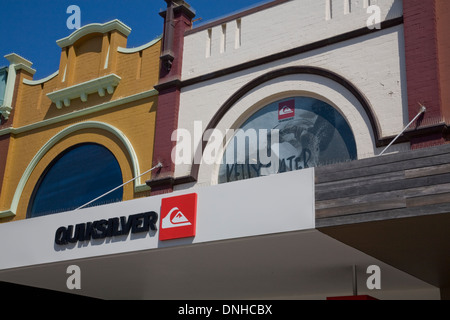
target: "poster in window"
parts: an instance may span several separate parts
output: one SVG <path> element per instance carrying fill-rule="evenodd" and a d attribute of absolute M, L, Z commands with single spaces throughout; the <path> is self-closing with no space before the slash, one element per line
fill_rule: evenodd
<path fill-rule="evenodd" d="M 296 170 L 347 161 L 355 160 L 357 156 L 356 143 L 350 127 L 341 114 L 330 105 L 320 100 L 308 97 L 292 97 L 269 104 L 252 115 L 241 127 L 227 146 L 223 158 L 219 171 L 219 183 L 222 183 Z M 261 161 L 263 155 L 270 155 L 270 163 Z M 267 133 L 267 137 L 261 138 L 260 132 Z"/>

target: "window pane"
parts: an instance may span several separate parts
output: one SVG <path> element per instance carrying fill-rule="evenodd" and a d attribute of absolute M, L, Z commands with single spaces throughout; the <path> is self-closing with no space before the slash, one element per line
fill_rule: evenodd
<path fill-rule="evenodd" d="M 357 158 L 356 143 L 350 127 L 342 115 L 327 103 L 313 98 L 305 97 L 293 97 L 272 103 L 261 109 L 249 118 L 236 132 L 234 137 L 227 147 L 219 171 L 219 183 L 227 182 L 323 165 L 340 162 L 353 160 Z M 276 136 L 270 131 L 274 129 L 278 134 L 278 143 L 274 143 Z"/>
<path fill-rule="evenodd" d="M 122 184 L 122 175 L 120 167 L 114 156 L 109 150 L 102 146 L 95 144 L 82 144 L 69 149 L 52 162 L 42 176 L 37 186 L 30 201 L 29 212 L 29 217 L 35 217 L 60 212 L 72 210 L 77 208 Z M 121 188 L 89 205 L 92 206 L 119 201 L 121 201 L 123 196 L 123 188 Z"/>

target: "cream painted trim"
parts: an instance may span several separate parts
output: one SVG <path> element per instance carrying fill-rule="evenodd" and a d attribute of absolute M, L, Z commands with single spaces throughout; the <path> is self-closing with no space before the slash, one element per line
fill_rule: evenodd
<path fill-rule="evenodd" d="M 109 44 L 106 57 L 104 65 L 104 69 L 107 69 L 109 64 L 109 60 L 111 47 Z"/>
<path fill-rule="evenodd" d="M 87 35 L 93 33 L 100 33 L 104 34 L 113 30 L 116 30 L 127 36 L 131 33 L 131 28 L 126 25 L 122 22 L 116 19 L 102 24 L 95 23 L 84 26 L 77 30 L 67 37 L 56 41 L 57 45 L 63 48 L 74 44 L 78 40 Z"/>
<path fill-rule="evenodd" d="M 15 212 L 10 211 L 12 210 L 7 210 L 5 211 L 0 211 L 0 218 L 4 218 L 8 217 L 15 216 Z"/>
<path fill-rule="evenodd" d="M 23 83 L 27 85 L 31 85 L 32 86 L 41 84 L 46 82 L 57 76 L 59 74 L 59 70 L 44 78 L 39 80 L 35 80 L 23 79 Z"/>
<path fill-rule="evenodd" d="M 45 120 L 21 127 L 17 128 L 10 127 L 5 129 L 0 130 L 0 136 L 7 134 L 18 134 L 23 133 L 37 129 L 42 127 L 69 120 L 88 115 L 97 112 L 116 107 L 125 104 L 158 95 L 158 91 L 154 89 L 147 91 L 123 98 L 111 101 L 105 103 L 67 114 L 59 116 Z"/>
<path fill-rule="evenodd" d="M 32 62 L 14 53 L 3 56 L 10 62 L 8 69 L 8 75 L 6 85 L 5 94 L 3 102 L 3 105 L 0 105 L 0 114 L 4 119 L 8 119 L 10 114 L 12 110 L 12 103 L 16 78 L 18 70 L 22 69 L 28 72 L 33 75 L 37 71 L 31 68 Z"/>
<path fill-rule="evenodd" d="M 14 65 L 15 70 L 18 71 L 16 70 L 21 70 L 21 69 L 26 71 L 32 75 L 34 75 L 36 73 L 36 69 L 34 69 L 27 65 L 20 63 L 21 64 Z"/>
<path fill-rule="evenodd" d="M 138 52 L 148 48 L 152 46 L 162 39 L 162 35 L 155 39 L 141 46 L 134 48 L 128 48 L 118 47 L 117 50 L 120 53 L 129 54 Z"/>
<path fill-rule="evenodd" d="M 58 109 L 62 109 L 62 105 L 63 101 L 66 107 L 70 106 L 70 101 L 74 99 L 81 98 L 82 102 L 86 102 L 88 95 L 97 92 L 100 96 L 104 96 L 106 91 L 111 95 L 114 91 L 115 87 L 117 87 L 121 79 L 122 78 L 114 74 L 110 74 L 105 76 L 91 80 L 69 87 L 46 94 L 56 105 Z"/>
<path fill-rule="evenodd" d="M 125 135 L 118 129 L 106 123 L 95 121 L 86 121 L 88 122 L 83 122 L 72 125 L 64 129 L 53 137 L 38 151 L 29 164 L 19 182 L 13 197 L 10 210 L 0 211 L 0 218 L 2 218 L 16 215 L 17 210 L 20 199 L 26 184 L 33 171 L 39 162 L 53 146 L 71 133 L 84 129 L 93 128 L 105 130 L 115 135 L 124 145 L 131 159 L 133 168 L 133 173 L 135 177 L 140 176 L 140 168 L 137 156 L 131 143 Z M 143 185 L 140 177 L 134 181 L 134 186 L 135 192 L 138 192 L 151 189 L 144 183 Z"/>
<path fill-rule="evenodd" d="M 18 64 L 22 64 L 26 65 L 30 67 L 33 63 L 27 59 L 15 53 L 11 53 L 4 56 L 10 63 L 11 64 L 17 65 Z"/>
<path fill-rule="evenodd" d="M 4 56 L 10 63 L 10 67 L 14 67 L 15 70 L 18 70 L 23 69 L 33 75 L 35 74 L 36 70 L 31 67 L 33 63 L 30 61 L 15 53 L 11 53 Z"/>
<path fill-rule="evenodd" d="M 240 128 L 244 122 L 257 112 L 269 104 L 288 97 L 301 96 L 316 98 L 329 104 L 344 117 L 351 129 L 355 139 L 358 159 L 372 157 L 376 152 L 376 145 L 369 118 L 362 105 L 348 89 L 331 79 L 316 75 L 308 74 L 290 74 L 262 83 L 248 92 L 234 104 L 230 110 L 222 117 L 214 129 L 219 130 L 226 137 L 225 146 L 217 153 L 217 157 L 211 165 L 202 162 L 199 167 L 197 184 L 206 185 L 213 185 L 218 184 L 218 178 L 221 160 L 232 137 L 226 136 L 227 130 Z M 175 178 L 188 174 L 190 167 L 179 165 L 175 169 Z M 193 132 L 192 127 L 186 127 L 185 121 L 178 126 Z M 194 150 L 195 154 L 201 149 L 201 143 L 197 143 Z"/>

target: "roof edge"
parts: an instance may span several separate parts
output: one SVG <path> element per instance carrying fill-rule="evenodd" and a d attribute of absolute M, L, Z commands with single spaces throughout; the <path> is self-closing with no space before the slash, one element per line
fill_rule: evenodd
<path fill-rule="evenodd" d="M 101 33 L 103 34 L 111 31 L 116 30 L 127 36 L 130 34 L 132 29 L 116 18 L 115 20 L 110 21 L 103 24 L 97 23 L 90 24 L 86 25 L 75 31 L 67 37 L 56 41 L 57 45 L 63 48 L 74 44 L 78 40 L 87 35 L 93 33 Z"/>

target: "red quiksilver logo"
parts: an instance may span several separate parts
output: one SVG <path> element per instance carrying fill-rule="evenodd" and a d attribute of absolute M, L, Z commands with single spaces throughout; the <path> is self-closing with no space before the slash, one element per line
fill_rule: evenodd
<path fill-rule="evenodd" d="M 290 100 L 279 103 L 278 114 L 278 120 L 282 120 L 294 117 L 295 115 L 295 100 Z"/>
<path fill-rule="evenodd" d="M 162 199 L 161 208 L 161 214 L 159 234 L 159 241 L 181 238 L 192 237 L 196 235 L 196 224 L 197 202 L 197 193 L 189 194 Z"/>

